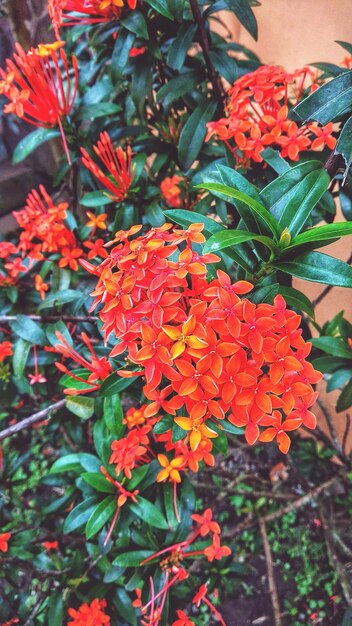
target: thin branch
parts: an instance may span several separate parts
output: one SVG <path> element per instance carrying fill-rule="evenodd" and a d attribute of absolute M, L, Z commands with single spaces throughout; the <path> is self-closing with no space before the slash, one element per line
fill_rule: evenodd
<path fill-rule="evenodd" d="M 96 322 L 98 318 L 95 316 L 89 316 L 61 315 L 29 315 L 25 316 L 32 320 L 40 322 L 53 322 L 57 321 L 72 322 Z M 0 323 L 5 323 L 15 321 L 18 319 L 18 315 L 4 315 L 0 317 Z"/>
<path fill-rule="evenodd" d="M 316 401 L 323 414 L 329 430 L 334 447 L 339 453 L 339 454 L 343 456 L 343 450 L 338 438 L 335 428 L 334 424 L 333 419 L 327 406 L 324 401 L 321 397 Z"/>
<path fill-rule="evenodd" d="M 326 515 L 324 505 L 320 502 L 319 510 L 327 548 L 329 559 L 332 566 L 335 570 L 338 576 L 345 599 L 349 607 L 352 607 L 352 586 L 348 576 L 343 565 L 338 558 L 335 547 L 332 533 L 329 522 Z"/>
<path fill-rule="evenodd" d="M 269 589 L 272 605 L 275 626 L 282 626 L 281 613 L 277 588 L 275 581 L 274 570 L 271 550 L 267 535 L 266 526 L 264 518 L 259 518 L 259 524 L 265 555 Z"/>
<path fill-rule="evenodd" d="M 197 0 L 190 0 L 191 8 L 194 19 L 198 26 L 199 36 L 199 41 L 203 54 L 209 79 L 213 87 L 214 93 L 218 102 L 219 114 L 224 115 L 224 98 L 220 87 L 218 75 L 217 74 L 209 56 L 209 39 L 205 27 L 203 18 Z"/>
<path fill-rule="evenodd" d="M 349 413 L 346 413 L 346 424 L 344 432 L 342 439 L 342 448 L 344 455 L 348 456 L 347 446 L 348 444 L 348 436 L 350 431 L 351 423 L 351 418 Z"/>
<path fill-rule="evenodd" d="M 21 421 L 6 428 L 0 431 L 0 441 L 24 429 L 33 424 L 41 421 L 49 417 L 51 413 L 60 409 L 65 405 L 66 400 L 63 399 L 46 408 L 26 418 Z"/>

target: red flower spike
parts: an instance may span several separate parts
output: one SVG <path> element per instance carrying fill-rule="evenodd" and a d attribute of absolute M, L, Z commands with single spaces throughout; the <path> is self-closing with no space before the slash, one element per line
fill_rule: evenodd
<path fill-rule="evenodd" d="M 112 179 L 106 174 L 102 170 L 89 155 L 85 149 L 81 147 L 82 159 L 83 163 L 110 193 L 111 199 L 117 202 L 121 202 L 127 197 L 127 193 L 132 183 L 133 175 L 131 168 L 131 149 L 129 145 L 124 152 L 121 147 L 114 149 L 109 134 L 105 131 L 100 134 L 100 141 L 92 148 L 107 170 Z"/>
<path fill-rule="evenodd" d="M 12 59 L 6 59 L 6 66 L 7 72 L 0 68 L 0 76 L 3 80 L 0 84 L 0 92 L 10 101 L 4 108 L 4 113 L 14 113 L 25 121 L 38 127 L 51 128 L 58 125 L 61 133 L 65 150 L 69 164 L 70 158 L 62 125 L 62 121 L 72 110 L 77 93 L 78 83 L 78 67 L 76 58 L 72 57 L 73 80 L 72 84 L 68 61 L 62 46 L 65 42 L 57 42 L 53 44 L 42 44 L 37 49 L 31 48 L 26 54 L 19 44 L 16 44 L 16 52 Z"/>
<path fill-rule="evenodd" d="M 80 606 L 78 610 L 71 608 L 68 609 L 68 614 L 72 621 L 67 622 L 67 626 L 90 626 L 94 624 L 94 626 L 110 626 L 110 617 L 104 612 L 107 604 L 104 599 L 100 600 L 96 598 L 89 604 L 85 603 Z"/>

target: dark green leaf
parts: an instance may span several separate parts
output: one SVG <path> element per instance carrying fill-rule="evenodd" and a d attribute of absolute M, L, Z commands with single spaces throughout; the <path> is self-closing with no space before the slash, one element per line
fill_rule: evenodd
<path fill-rule="evenodd" d="M 40 310 L 51 307 L 58 306 L 62 306 L 63 304 L 77 300 L 77 291 L 72 289 L 64 289 L 51 294 L 46 296 L 44 301 L 40 304 L 39 309 Z"/>
<path fill-rule="evenodd" d="M 22 377 L 32 345 L 32 343 L 20 338 L 16 341 L 14 345 L 13 356 L 12 358 L 14 375 L 19 378 Z"/>
<path fill-rule="evenodd" d="M 185 170 L 189 169 L 189 168 L 197 158 L 203 144 L 206 133 L 206 123 L 211 120 L 217 107 L 216 101 L 203 100 L 192 113 L 186 122 L 181 132 L 178 149 L 180 162 Z"/>
<path fill-rule="evenodd" d="M 73 509 L 70 512 L 64 523 L 63 528 L 63 532 L 66 534 L 73 532 L 84 525 L 90 517 L 95 508 L 97 501 L 96 496 L 87 498 Z"/>
<path fill-rule="evenodd" d="M 277 251 L 277 247 L 269 237 L 261 236 L 241 230 L 224 230 L 224 231 L 216 233 L 206 242 L 203 249 L 205 253 L 210 252 L 215 252 L 226 249 L 247 241 L 259 241 L 274 253 Z"/>
<path fill-rule="evenodd" d="M 123 619 L 127 621 L 131 626 L 137 626 L 137 615 L 135 610 L 132 605 L 131 600 L 129 596 L 126 591 L 122 587 L 118 587 L 115 591 L 115 597 L 117 601 L 116 604 L 118 610 Z"/>
<path fill-rule="evenodd" d="M 31 343 L 31 344 L 44 345 L 46 344 L 46 337 L 44 332 L 40 326 L 35 322 L 28 317 L 24 315 L 18 315 L 15 321 L 10 322 L 10 326 L 14 334 Z"/>
<path fill-rule="evenodd" d="M 113 395 L 104 398 L 103 405 L 103 413 L 104 421 L 107 427 L 111 433 L 117 437 L 120 437 L 124 427 L 122 423 L 123 417 L 123 410 L 122 410 L 120 398 L 118 394 Z"/>
<path fill-rule="evenodd" d="M 174 19 L 172 14 L 169 9 L 165 0 L 146 0 L 147 4 L 148 4 L 160 14 L 172 20 Z"/>
<path fill-rule="evenodd" d="M 256 201 L 261 203 L 261 198 L 256 187 L 237 171 L 225 165 L 218 163 L 215 164 L 215 169 L 207 168 L 201 171 L 194 179 L 194 184 L 200 180 L 204 184 L 213 183 L 221 184 L 239 190 Z M 225 200 L 227 199 L 227 194 L 222 192 L 218 192 L 213 189 L 212 194 Z"/>
<path fill-rule="evenodd" d="M 63 622 L 63 598 L 61 590 L 50 593 L 50 598 L 48 606 L 48 623 L 51 626 L 62 626 Z"/>
<path fill-rule="evenodd" d="M 215 69 L 220 75 L 224 77 L 227 82 L 231 84 L 239 77 L 239 72 L 237 63 L 235 58 L 228 55 L 226 51 L 218 48 L 209 50 L 209 56 L 212 63 Z"/>
<path fill-rule="evenodd" d="M 99 396 L 104 397 L 109 397 L 114 395 L 124 390 L 134 382 L 134 378 L 122 378 L 118 376 L 114 371 L 113 373 L 106 378 L 102 383 L 99 390 Z"/>
<path fill-rule="evenodd" d="M 344 262 L 329 256 L 318 252 L 308 252 L 303 254 L 291 261 L 279 262 L 274 264 L 274 267 L 279 270 L 302 279 L 334 286 L 338 286 L 352 288 L 352 268 L 348 264 Z"/>
<path fill-rule="evenodd" d="M 331 242 L 344 236 L 352 234 L 352 223 L 348 222 L 341 223 L 335 223 L 311 228 L 301 233 L 293 238 L 289 246 L 285 249 L 285 253 L 290 251 L 294 248 L 310 243 L 315 243 L 314 247 L 318 247 L 326 242 Z"/>
<path fill-rule="evenodd" d="M 14 165 L 22 161 L 38 147 L 47 141 L 55 138 L 60 137 L 60 132 L 55 129 L 38 128 L 25 136 L 17 145 L 14 151 L 12 161 Z"/>
<path fill-rule="evenodd" d="M 322 124 L 325 124 L 352 110 L 352 71 L 348 71 L 324 84 L 302 101 L 292 110 L 291 115 L 293 119 L 297 119 L 303 122 L 314 120 Z"/>
<path fill-rule="evenodd" d="M 188 51 L 192 43 L 195 33 L 197 29 L 197 25 L 192 22 L 183 22 L 178 29 L 176 37 L 169 48 L 167 56 L 167 63 L 173 70 L 180 70 L 183 66 Z"/>
<path fill-rule="evenodd" d="M 311 212 L 325 191 L 330 181 L 328 174 L 323 168 L 321 162 L 315 161 L 309 161 L 297 165 L 280 176 L 262 190 L 260 194 L 261 198 L 265 203 L 270 212 L 278 221 L 283 230 L 286 227 L 293 238 L 299 232 L 307 220 Z"/>
<path fill-rule="evenodd" d="M 121 19 L 120 18 L 120 22 L 125 28 L 138 36 L 147 40 L 148 38 L 148 30 L 146 21 L 142 13 L 139 11 L 134 10 L 134 11 L 129 12 L 127 16 Z"/>
<path fill-rule="evenodd" d="M 339 412 L 347 410 L 352 404 L 352 379 L 345 387 L 339 397 L 337 403 L 336 407 L 336 411 Z"/>
<path fill-rule="evenodd" d="M 85 530 L 86 538 L 89 539 L 99 532 L 106 523 L 112 517 L 116 510 L 116 498 L 112 496 L 108 496 L 95 507 L 88 520 Z"/>
<path fill-rule="evenodd" d="M 179 76 L 174 77 L 159 89 L 156 95 L 156 101 L 158 102 L 163 101 L 165 107 L 168 108 L 174 101 L 193 90 L 199 82 L 199 73 L 193 70 L 182 72 Z"/>
<path fill-rule="evenodd" d="M 49 474 L 66 472 L 70 471 L 79 472 L 81 469 L 81 464 L 79 458 L 79 454 L 74 453 L 58 458 L 54 463 L 49 470 Z"/>
<path fill-rule="evenodd" d="M 137 496 L 137 503 L 131 503 L 129 506 L 133 513 L 139 517 L 145 522 L 154 527 L 161 529 L 167 529 L 168 525 L 166 520 L 157 506 L 140 496 Z"/>
<path fill-rule="evenodd" d="M 106 193 L 102 191 L 94 191 L 85 194 L 80 200 L 80 204 L 85 207 L 94 208 L 113 203 L 112 202 L 111 198 L 107 197 Z"/>
<path fill-rule="evenodd" d="M 135 38 L 134 34 L 125 30 L 120 31 L 116 40 L 113 52 L 111 59 L 111 70 L 112 78 L 116 81 L 122 78 L 125 68 L 129 59 L 129 54 L 134 42 Z"/>
<path fill-rule="evenodd" d="M 343 179 L 343 185 L 345 181 L 352 163 L 352 116 L 344 125 L 335 148 L 334 153 L 341 154 L 345 162 L 346 167 L 345 172 Z"/>
<path fill-rule="evenodd" d="M 257 22 L 248 0 L 224 0 L 230 10 L 234 12 L 236 16 L 241 23 L 254 39 L 257 40 Z"/>
<path fill-rule="evenodd" d="M 99 106 L 93 105 L 88 105 L 81 108 L 78 115 L 77 114 L 77 119 L 84 120 L 93 120 L 100 117 L 106 117 L 121 112 L 121 105 L 109 102 L 100 102 Z"/>
<path fill-rule="evenodd" d="M 143 55 L 134 69 L 132 76 L 131 91 L 131 97 L 141 117 L 145 115 L 146 102 L 147 100 L 151 106 L 153 103 L 152 80 L 153 78 L 153 67 L 148 58 Z"/>
<path fill-rule="evenodd" d="M 278 151 L 271 148 L 266 148 L 261 152 L 261 156 L 267 164 L 268 164 L 272 167 L 277 174 L 281 175 L 292 168 L 290 166 L 283 158 Z"/>
<path fill-rule="evenodd" d="M 333 372 L 339 368 L 348 367 L 349 363 L 345 359 L 341 359 L 334 357 L 318 357 L 313 360 L 313 366 L 319 371 L 323 373 L 327 373 L 329 374 Z"/>
<path fill-rule="evenodd" d="M 340 369 L 334 373 L 329 379 L 327 383 L 327 392 L 330 392 L 334 390 L 339 388 L 343 388 L 348 381 L 352 379 L 352 369 Z"/>

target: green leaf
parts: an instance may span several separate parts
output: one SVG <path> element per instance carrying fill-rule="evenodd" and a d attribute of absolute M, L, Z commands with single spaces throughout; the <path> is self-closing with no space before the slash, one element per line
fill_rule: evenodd
<path fill-rule="evenodd" d="M 330 374 L 339 368 L 347 367 L 350 364 L 344 359 L 339 358 L 328 356 L 330 357 L 320 357 L 313 359 L 312 363 L 315 369 L 321 372 Z"/>
<path fill-rule="evenodd" d="M 205 183 L 201 185 L 197 185 L 197 187 L 201 187 L 211 191 L 217 191 L 222 193 L 230 198 L 233 198 L 239 200 L 249 207 L 252 216 L 255 221 L 255 225 L 257 229 L 258 234 L 267 234 L 274 235 L 275 239 L 279 239 L 281 232 L 280 225 L 264 206 L 246 194 L 237 190 L 222 184 L 212 183 Z M 245 220 L 245 216 L 241 214 L 241 217 Z"/>
<path fill-rule="evenodd" d="M 167 56 L 167 65 L 176 70 L 180 70 L 183 66 L 189 49 L 192 43 L 194 35 L 197 30 L 197 24 L 190 22 L 183 22 L 178 29 L 176 37 L 169 48 Z"/>
<path fill-rule="evenodd" d="M 129 624 L 133 626 L 137 626 L 137 615 L 135 610 L 131 603 L 131 599 L 123 587 L 118 587 L 115 591 L 115 597 L 117 601 L 115 604 L 120 614 Z"/>
<path fill-rule="evenodd" d="M 85 531 L 86 537 L 88 540 L 98 533 L 108 520 L 112 517 L 116 510 L 116 498 L 112 496 L 108 496 L 96 506 L 90 516 L 86 525 Z"/>
<path fill-rule="evenodd" d="M 54 463 L 49 470 L 49 474 L 60 473 L 71 471 L 78 472 L 81 470 L 81 464 L 79 458 L 79 454 L 75 453 L 72 453 L 59 458 Z"/>
<path fill-rule="evenodd" d="M 234 12 L 236 16 L 241 23 L 254 39 L 257 40 L 258 33 L 257 32 L 257 21 L 248 1 L 249 0 L 224 0 L 229 9 Z"/>
<path fill-rule="evenodd" d="M 306 296 L 295 288 L 282 286 L 280 284 L 278 291 L 281 295 L 283 295 L 287 303 L 291 306 L 306 313 L 314 320 L 315 314 L 311 302 Z"/>
<path fill-rule="evenodd" d="M 115 43 L 114 48 L 111 59 L 111 74 L 114 81 L 117 81 L 122 78 L 125 69 L 129 59 L 129 54 L 132 47 L 134 43 L 135 37 L 134 33 L 128 32 L 127 30 L 123 30 L 119 32 L 119 33 Z"/>
<path fill-rule="evenodd" d="M 339 412 L 347 410 L 352 404 L 352 379 L 345 387 L 339 397 L 337 403 L 336 407 L 336 411 Z"/>
<path fill-rule="evenodd" d="M 134 382 L 134 378 L 122 378 L 117 375 L 116 372 L 111 373 L 102 383 L 99 390 L 98 395 L 102 397 L 109 397 L 114 395 L 124 390 Z"/>
<path fill-rule="evenodd" d="M 227 82 L 231 84 L 239 77 L 239 69 L 235 58 L 231 56 L 224 50 L 218 48 L 214 49 L 210 49 L 208 53 L 211 61 L 215 69 L 220 75 L 224 77 Z"/>
<path fill-rule="evenodd" d="M 136 567 L 140 566 L 141 562 L 155 553 L 151 550 L 133 550 L 135 551 L 126 552 L 117 556 L 113 561 L 112 564 L 117 566 L 124 567 Z"/>
<path fill-rule="evenodd" d="M 336 77 L 324 84 L 297 105 L 291 112 L 292 119 L 297 119 L 303 122 L 314 120 L 322 124 L 326 124 L 331 121 L 352 110 L 352 71 L 347 71 Z"/>
<path fill-rule="evenodd" d="M 23 374 L 27 361 L 30 350 L 32 346 L 32 343 L 20 338 L 15 342 L 12 359 L 14 375 L 17 377 L 21 378 Z"/>
<path fill-rule="evenodd" d="M 48 607 L 48 623 L 51 626 L 62 626 L 63 622 L 63 598 L 61 590 L 51 592 Z"/>
<path fill-rule="evenodd" d="M 108 481 L 101 473 L 90 472 L 86 472 L 81 474 L 81 478 L 88 484 L 95 489 L 101 492 L 109 493 L 113 494 L 116 490 L 113 484 Z"/>
<path fill-rule="evenodd" d="M 291 167 L 280 154 L 278 151 L 271 148 L 266 148 L 261 152 L 261 156 L 265 162 L 269 164 L 274 170 L 277 174 L 281 175 L 290 170 Z"/>
<path fill-rule="evenodd" d="M 254 200 L 260 203 L 261 199 L 256 187 L 237 171 L 225 165 L 216 162 L 214 170 L 208 167 L 197 174 L 194 178 L 194 184 L 199 180 L 205 184 L 212 183 L 221 184 L 238 190 L 249 196 Z M 228 195 L 225 193 L 212 190 L 213 195 L 226 200 Z"/>
<path fill-rule="evenodd" d="M 141 496 L 137 496 L 137 503 L 132 503 L 128 506 L 132 512 L 139 517 L 145 522 L 154 527 L 161 529 L 167 529 L 168 527 L 167 521 L 157 506 L 147 500 Z"/>
<path fill-rule="evenodd" d="M 72 289 L 67 289 L 55 292 L 45 297 L 45 299 L 38 308 L 40 310 L 51 307 L 60 306 L 64 305 L 65 303 L 72 302 L 77 300 L 77 291 Z"/>
<path fill-rule="evenodd" d="M 55 129 L 38 128 L 24 137 L 17 145 L 14 151 L 12 161 L 13 164 L 16 164 L 22 161 L 38 147 L 49 140 L 60 137 L 60 132 Z"/>
<path fill-rule="evenodd" d="M 74 414 L 84 420 L 90 419 L 94 413 L 94 398 L 90 398 L 83 396 L 72 396 L 66 398 L 65 404 L 67 409 Z"/>
<path fill-rule="evenodd" d="M 171 20 L 175 20 L 167 5 L 167 2 L 164 0 L 146 0 L 147 4 L 148 4 L 160 14 L 167 18 Z"/>
<path fill-rule="evenodd" d="M 271 213 L 278 221 L 283 230 L 286 227 L 293 238 L 299 232 L 307 220 L 311 212 L 322 196 L 326 189 L 330 181 L 328 174 L 323 168 L 321 162 L 315 161 L 310 161 L 297 165 L 280 176 L 261 191 L 260 196 Z"/>
<path fill-rule="evenodd" d="M 197 158 L 202 147 L 206 133 L 206 123 L 211 120 L 217 107 L 216 102 L 208 100 L 203 100 L 195 109 L 187 120 L 182 129 L 179 141 L 178 152 L 179 159 L 185 171 L 190 168 L 190 167 Z"/>
<path fill-rule="evenodd" d="M 200 79 L 199 72 L 193 70 L 182 72 L 179 76 L 174 77 L 159 89 L 156 95 L 156 101 L 159 102 L 163 101 L 164 106 L 167 108 L 176 100 L 186 94 L 190 93 L 197 85 Z"/>
<path fill-rule="evenodd" d="M 103 405 L 103 413 L 104 421 L 107 427 L 111 433 L 117 437 L 120 437 L 124 427 L 122 422 L 123 418 L 123 411 L 121 405 L 119 394 L 115 394 L 104 398 Z"/>
<path fill-rule="evenodd" d="M 311 339 L 313 346 L 333 356 L 350 359 L 352 359 L 352 352 L 347 345 L 342 339 L 335 337 L 320 337 Z"/>
<path fill-rule="evenodd" d="M 341 132 L 337 143 L 334 152 L 336 154 L 341 154 L 345 162 L 346 167 L 344 175 L 342 185 L 345 182 L 352 163 L 352 116 L 344 125 Z"/>
<path fill-rule="evenodd" d="M 343 388 L 348 381 L 352 379 L 352 369 L 345 368 L 347 369 L 340 369 L 333 374 L 329 379 L 327 385 L 327 392 L 330 392 L 334 390 L 339 388 Z"/>
<path fill-rule="evenodd" d="M 227 420 L 222 420 L 221 424 L 225 432 L 227 432 L 231 434 L 239 435 L 243 435 L 244 433 L 244 428 L 240 428 L 235 426 Z"/>
<path fill-rule="evenodd" d="M 294 237 L 288 247 L 283 251 L 286 253 L 290 252 L 293 248 L 307 244 L 312 243 L 317 247 L 325 245 L 339 239 L 344 236 L 352 234 L 352 223 L 348 222 L 344 222 L 342 223 L 336 223 L 315 227 L 307 230 Z"/>
<path fill-rule="evenodd" d="M 132 478 L 130 479 L 126 482 L 126 486 L 129 491 L 133 491 L 142 481 L 145 477 L 149 471 L 149 464 L 145 464 L 147 465 L 142 465 L 136 468 L 132 471 Z"/>
<path fill-rule="evenodd" d="M 278 262 L 272 265 L 277 269 L 284 272 L 302 279 L 334 286 L 338 286 L 352 288 L 352 268 L 346 263 L 322 253 L 316 252 L 308 252 L 299 256 L 292 261 Z"/>
<path fill-rule="evenodd" d="M 99 106 L 93 105 L 89 105 L 81 107 L 77 116 L 77 119 L 82 120 L 93 120 L 100 117 L 105 117 L 119 113 L 122 109 L 121 105 L 109 102 L 100 102 Z"/>
<path fill-rule="evenodd" d="M 148 101 L 149 105 L 153 105 L 153 94 L 152 90 L 153 68 L 149 58 L 143 55 L 134 69 L 132 76 L 132 81 L 130 89 L 131 97 L 141 117 L 145 118 L 146 101 Z"/>
<path fill-rule="evenodd" d="M 112 203 L 112 201 L 103 191 L 95 191 L 87 193 L 80 199 L 80 204 L 85 207 L 94 208 L 107 205 Z"/>
<path fill-rule="evenodd" d="M 148 40 L 148 30 L 146 21 L 142 13 L 135 10 L 130 12 L 127 16 L 121 19 L 120 20 L 121 25 L 125 27 L 128 30 L 140 37 L 144 39 Z"/>
<path fill-rule="evenodd" d="M 196 223 L 200 223 L 204 224 L 204 228 L 203 232 L 206 237 L 208 237 L 217 232 L 224 231 L 225 229 L 223 225 L 208 217 L 204 215 L 195 212 L 182 209 L 164 210 L 164 215 L 169 219 L 182 226 L 188 228 L 190 224 Z"/>
<path fill-rule="evenodd" d="M 166 482 L 163 488 L 164 496 L 164 503 L 166 514 L 167 519 L 170 529 L 176 529 L 178 525 L 178 521 L 175 514 L 174 499 L 174 488 L 172 482 Z"/>
<path fill-rule="evenodd" d="M 10 322 L 10 326 L 14 334 L 18 336 L 32 344 L 41 345 L 46 345 L 46 337 L 44 332 L 42 328 L 35 322 L 25 315 L 18 315 L 15 321 Z"/>
<path fill-rule="evenodd" d="M 94 496 L 87 498 L 73 509 L 70 512 L 64 523 L 63 528 L 64 535 L 73 532 L 84 525 L 87 522 L 95 508 L 98 499 Z"/>
<path fill-rule="evenodd" d="M 226 249 L 247 241 L 259 241 L 275 254 L 278 250 L 277 247 L 269 237 L 261 236 L 246 231 L 238 230 L 224 230 L 213 235 L 205 244 L 203 250 L 205 253 L 210 252 L 214 252 Z"/>

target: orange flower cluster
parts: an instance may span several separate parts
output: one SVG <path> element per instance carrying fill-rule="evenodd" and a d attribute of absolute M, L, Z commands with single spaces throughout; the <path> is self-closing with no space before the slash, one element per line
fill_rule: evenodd
<path fill-rule="evenodd" d="M 143 391 L 149 403 L 144 412 L 146 423 L 131 428 L 125 438 L 114 444 L 112 462 L 128 476 L 137 461 L 142 462 L 148 448 L 152 424 L 148 418 L 162 420 L 163 411 L 174 417 L 174 424 L 185 431 L 185 437 L 172 443 L 172 428 L 163 433 L 162 438 L 166 451 L 173 451 L 175 456 L 170 463 L 165 454 L 158 457 L 163 468 L 157 479 L 179 481 L 179 471 L 188 468 L 196 472 L 201 459 L 212 465 L 212 441 L 228 423 L 244 428 L 247 442 L 253 445 L 258 438 L 265 441 L 275 438 L 281 451 L 286 453 L 290 445 L 289 431 L 297 429 L 302 423 L 314 429 L 315 419 L 308 410 L 315 398 L 312 386 L 322 378 L 306 360 L 312 346 L 303 340 L 299 315 L 287 309 L 283 296 L 276 296 L 273 305 L 264 303 L 257 305 L 242 297 L 253 288 L 246 280 L 233 283 L 227 274 L 218 269 L 216 279 L 208 283 L 206 278 L 207 266 L 219 259 L 213 254 L 202 255 L 192 249 L 192 243 L 204 243 L 201 224 L 193 224 L 186 230 L 179 230 L 167 224 L 139 236 L 135 236 L 142 226 L 133 226 L 130 230 L 117 232 L 109 256 L 97 267 L 86 262 L 85 267 L 98 277 L 92 309 L 101 304 L 99 315 L 103 323 L 102 332 L 107 340 L 112 333 L 119 340 L 110 353 L 111 358 L 127 351 L 127 360 L 134 368 L 118 372 L 123 377 L 143 376 L 145 381 Z"/>
<path fill-rule="evenodd" d="M 85 603 L 80 606 L 78 610 L 71 608 L 68 609 L 68 613 L 72 620 L 72 621 L 67 622 L 67 626 L 110 626 L 110 617 L 104 612 L 107 604 L 104 599 L 100 600 L 96 598 L 89 604 Z"/>
<path fill-rule="evenodd" d="M 119 18 L 126 3 L 124 0 L 48 0 L 48 5 L 49 15 L 51 19 L 56 36 L 59 40 L 60 37 L 59 32 L 60 27 L 67 26 L 74 26 L 78 24 L 94 24 L 107 22 Z M 127 4 L 130 9 L 135 9 L 138 0 L 127 0 Z M 79 13 L 79 16 L 71 15 L 70 12 Z"/>
<path fill-rule="evenodd" d="M 169 207 L 174 208 L 178 208 L 182 206 L 182 192 L 179 183 L 182 182 L 183 178 L 177 175 L 171 177 L 167 177 L 161 182 L 160 187 L 161 194 L 163 199 Z"/>
<path fill-rule="evenodd" d="M 331 149 L 335 148 L 336 140 L 332 135 L 333 127 L 332 122 L 322 127 L 315 123 L 310 123 L 299 126 L 288 118 L 289 108 L 297 104 L 303 92 L 307 75 L 313 80 L 313 75 L 309 68 L 300 69 L 290 73 L 277 66 L 261 66 L 255 71 L 238 78 L 228 92 L 229 100 L 226 107 L 227 117 L 207 124 L 208 131 L 206 141 L 214 135 L 226 144 L 238 162 L 246 164 L 250 161 L 259 162 L 263 160 L 261 153 L 265 148 L 270 146 L 280 150 L 282 157 L 288 157 L 294 161 L 298 160 L 300 151 L 319 150 L 326 146 Z M 317 86 L 311 82 L 311 91 Z"/>
<path fill-rule="evenodd" d="M 4 113 L 13 113 L 27 122 L 36 126 L 48 128 L 59 126 L 68 160 L 70 161 L 65 137 L 62 126 L 62 118 L 66 117 L 72 109 L 76 96 L 78 85 L 78 69 L 76 57 L 72 57 L 73 85 L 71 79 L 71 72 L 65 52 L 62 48 L 65 42 L 57 42 L 53 44 L 41 45 L 37 49 L 31 48 L 26 54 L 19 44 L 16 44 L 16 52 L 12 59 L 6 59 L 6 71 L 0 68 L 0 94 L 4 95 L 10 102 L 4 106 Z"/>
<path fill-rule="evenodd" d="M 58 253 L 61 257 L 59 261 L 59 267 L 69 267 L 76 272 L 78 268 L 77 260 L 83 253 L 74 234 L 65 224 L 67 213 L 68 204 L 64 202 L 56 205 L 46 191 L 43 185 L 39 186 L 39 192 L 34 190 L 28 195 L 24 209 L 13 214 L 22 231 L 19 238 L 18 250 L 33 260 L 39 261 L 44 260 L 45 254 Z"/>
<path fill-rule="evenodd" d="M 84 148 L 81 148 L 82 158 L 83 163 L 110 193 L 108 197 L 117 202 L 121 202 L 127 197 L 127 193 L 131 185 L 133 177 L 133 172 L 131 168 L 131 149 L 129 145 L 125 152 L 119 146 L 115 151 L 107 131 L 100 133 L 100 139 L 97 144 L 92 147 L 94 151 L 104 165 L 112 179 L 106 174 L 96 164 Z"/>
<path fill-rule="evenodd" d="M 212 518 L 212 510 L 209 508 L 204 511 L 203 515 L 196 514 L 192 515 L 192 519 L 195 523 L 187 539 L 163 549 L 145 559 L 140 565 L 144 565 L 155 559 L 159 559 L 159 563 L 164 575 L 164 582 L 159 592 L 155 593 L 152 578 L 151 581 L 150 600 L 143 605 L 141 597 L 143 592 L 140 588 L 136 590 L 137 599 L 133 602 L 133 606 L 139 608 L 144 618 L 140 624 L 147 626 L 158 626 L 161 619 L 167 595 L 171 588 L 180 582 L 188 578 L 188 573 L 181 564 L 185 559 L 197 556 L 206 556 L 208 561 L 219 560 L 231 554 L 230 547 L 220 545 L 220 538 L 221 530 L 219 526 Z M 206 585 L 201 586 L 202 593 L 200 598 L 199 592 L 192 601 L 199 607 L 201 599 L 205 602 L 223 626 L 226 626 L 221 616 L 209 600 L 205 599 L 207 590 Z M 189 549 L 192 544 L 209 535 L 212 537 L 212 542 L 208 547 L 191 551 Z M 181 624 L 188 626 L 193 624 L 183 611 L 177 611 L 179 621 L 174 622 L 173 626 Z"/>
<path fill-rule="evenodd" d="M 2 363 L 7 357 L 12 355 L 13 354 L 13 350 L 12 349 L 13 345 L 11 342 L 7 341 L 2 341 L 4 342 L 0 342 L 0 363 Z"/>

